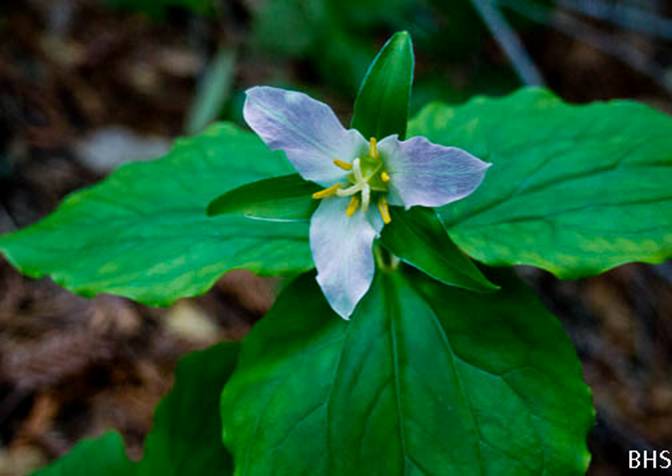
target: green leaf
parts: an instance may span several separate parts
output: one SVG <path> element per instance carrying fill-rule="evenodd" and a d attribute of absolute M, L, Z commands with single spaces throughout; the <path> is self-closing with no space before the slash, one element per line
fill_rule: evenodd
<path fill-rule="evenodd" d="M 397 207 L 391 207 L 390 211 L 393 220 L 383 230 L 381 237 L 382 243 L 390 252 L 405 262 L 417 268 L 432 277 L 446 284 L 476 291 L 485 292 L 499 289 L 485 277 L 476 266 L 451 240 L 436 215 L 435 210 L 418 207 L 414 207 L 407 211 Z"/>
<path fill-rule="evenodd" d="M 331 312 L 311 275 L 305 275 L 285 290 L 267 316 L 255 327 L 244 342 L 239 365 L 222 394 L 223 439 L 234 455 L 237 475 L 360 474 L 447 474 L 556 475 L 583 474 L 590 460 L 584 440 L 594 418 L 588 389 L 583 382 L 580 363 L 558 322 L 519 281 L 510 281 L 500 293 L 477 294 L 442 285 L 418 274 L 378 273 L 371 289 L 348 323 Z"/>
<path fill-rule="evenodd" d="M 320 189 L 319 185 L 306 181 L 297 174 L 293 174 L 280 177 L 267 179 L 245 185 L 225 193 L 210 203 L 207 210 L 210 216 L 225 214 L 241 214 L 249 218 L 279 221 L 308 221 L 317 206 L 316 200 L 312 199 L 312 194 Z"/>
<path fill-rule="evenodd" d="M 672 118 L 643 105 L 628 101 L 613 101 L 582 106 L 567 105 L 549 92 L 539 89 L 526 89 L 501 99 L 476 98 L 462 107 L 431 104 L 409 124 L 410 135 L 422 135 L 437 143 L 460 147 L 493 164 L 483 183 L 470 197 L 440 209 L 440 215 L 451 237 L 460 248 L 476 259 L 495 266 L 526 264 L 549 270 L 561 278 L 575 278 L 597 274 L 620 264 L 636 261 L 659 263 L 672 256 Z"/>
<path fill-rule="evenodd" d="M 235 53 L 229 48 L 221 47 L 208 66 L 202 78 L 199 82 L 195 96 L 187 116 L 185 127 L 187 134 L 192 135 L 200 132 L 218 117 L 230 95 L 235 69 Z"/>
<path fill-rule="evenodd" d="M 228 215 L 211 218 L 206 215 L 206 207 L 218 194 L 243 184 L 289 173 L 293 170 L 282 153 L 271 152 L 257 137 L 228 124 L 218 124 L 196 137 L 179 140 L 173 150 L 160 160 L 123 166 L 99 185 L 69 196 L 54 214 L 32 226 L 13 234 L 0 237 L 0 250 L 22 273 L 35 277 L 49 275 L 58 283 L 74 292 L 87 296 L 103 292 L 125 296 L 150 305 L 166 305 L 181 297 L 202 294 L 224 273 L 235 268 L 244 268 L 266 275 L 290 274 L 308 270 L 314 265 L 308 247 L 308 223 L 272 223 Z"/>
<path fill-rule="evenodd" d="M 189 354 L 180 361 L 177 368 L 175 385 L 171 391 L 160 403 L 156 411 L 153 427 L 146 440 L 143 460 L 138 465 L 137 476 L 189 476 L 193 475 L 206 476 L 223 476 L 234 473 L 231 456 L 221 443 L 221 421 L 218 417 L 219 411 L 219 399 L 222 388 L 234 369 L 238 354 L 238 345 L 234 343 L 221 343 L 205 350 Z"/>
<path fill-rule="evenodd" d="M 119 433 L 110 431 L 96 438 L 86 438 L 77 443 L 68 453 L 51 464 L 34 472 L 32 476 L 91 476 L 93 467 L 95 467 L 95 476 L 133 476 L 135 472 L 135 464 L 129 460 L 126 454 L 123 439 Z"/>
<path fill-rule="evenodd" d="M 394 34 L 382 48 L 373 61 L 363 81 L 355 102 L 352 123 L 352 127 L 358 130 L 367 138 L 371 137 L 382 138 L 392 134 L 398 134 L 401 138 L 405 137 L 413 76 L 414 62 L 413 48 L 410 36 L 406 31 Z"/>

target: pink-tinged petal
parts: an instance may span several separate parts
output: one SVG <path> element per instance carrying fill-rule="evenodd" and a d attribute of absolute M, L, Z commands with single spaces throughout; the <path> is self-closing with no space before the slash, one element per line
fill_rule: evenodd
<path fill-rule="evenodd" d="M 329 198 L 322 201 L 312 217 L 310 227 L 310 244 L 314 261 L 318 272 L 317 280 L 330 306 L 344 319 L 348 319 L 361 299 L 369 289 L 375 273 L 375 266 L 372 248 L 374 240 L 384 225 L 371 208 L 366 214 L 359 210 L 350 218 L 345 213 L 349 198 Z"/>
<path fill-rule="evenodd" d="M 390 204 L 408 208 L 415 206 L 438 207 L 466 197 L 480 185 L 487 169 L 491 164 L 482 161 L 462 149 L 434 144 L 423 137 L 416 137 L 400 142 L 396 136 L 390 136 L 380 141 L 378 147 L 385 162 L 390 178 L 388 199 Z"/>
<path fill-rule="evenodd" d="M 327 186 L 342 179 L 346 173 L 333 164 L 334 158 L 349 162 L 367 149 L 367 142 L 358 131 L 345 129 L 329 106 L 302 93 L 272 87 L 258 86 L 247 90 L 243 113 L 245 120 L 272 150 L 283 150 L 294 167 L 305 179 Z"/>

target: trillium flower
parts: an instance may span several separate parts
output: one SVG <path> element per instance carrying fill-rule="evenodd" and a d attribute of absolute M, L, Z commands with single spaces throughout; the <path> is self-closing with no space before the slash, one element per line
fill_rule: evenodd
<path fill-rule="evenodd" d="M 310 246 L 318 273 L 317 280 L 331 307 L 347 320 L 371 285 L 375 271 L 373 244 L 383 227 L 391 221 L 389 206 L 402 206 L 407 209 L 413 206 L 438 207 L 466 197 L 479 186 L 489 165 L 461 149 L 434 144 L 421 136 L 402 141 L 396 135 L 366 140 L 356 129 L 345 130 L 330 107 L 302 93 L 264 86 L 248 89 L 243 113 L 247 123 L 271 149 L 284 151 L 288 159 L 303 178 L 325 188 L 312 197 L 321 201 L 310 221 Z"/>

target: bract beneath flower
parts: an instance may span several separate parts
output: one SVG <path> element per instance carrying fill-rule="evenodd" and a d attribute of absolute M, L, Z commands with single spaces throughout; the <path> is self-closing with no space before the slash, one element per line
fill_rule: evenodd
<path fill-rule="evenodd" d="M 269 87 L 255 87 L 248 90 L 243 113 L 248 124 L 272 150 L 283 150 L 299 175 L 326 188 L 312 196 L 322 201 L 311 219 L 310 234 L 311 249 L 318 273 L 317 280 L 332 308 L 346 320 L 370 287 L 375 271 L 372 246 L 383 226 L 390 222 L 389 205 L 438 207 L 466 197 L 479 186 L 489 165 L 461 149 L 433 144 L 422 136 L 400 141 L 396 135 L 386 137 L 379 141 L 375 138 L 366 139 L 356 130 L 346 130 L 328 106 L 302 93 Z"/>

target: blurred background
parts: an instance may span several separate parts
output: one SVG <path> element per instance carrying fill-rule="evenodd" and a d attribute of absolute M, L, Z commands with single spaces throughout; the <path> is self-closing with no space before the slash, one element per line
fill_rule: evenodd
<path fill-rule="evenodd" d="M 98 181 L 123 162 L 160 156 L 176 136 L 197 133 L 216 118 L 241 123 L 242 91 L 254 84 L 270 84 L 301 89 L 325 100 L 347 121 L 357 87 L 372 57 L 391 32 L 406 28 L 413 35 L 417 60 L 413 110 L 434 99 L 459 104 L 475 94 L 502 95 L 524 84 L 545 84 L 566 100 L 577 102 L 614 98 L 635 98 L 662 110 L 672 110 L 672 1 L 657 0 L 1 0 L 0 5 L 0 234 L 26 226 L 53 210 L 66 194 Z M 150 309 L 118 297 L 78 298 L 48 281 L 23 278 L 0 258 L 0 476 L 23 475 L 67 451 L 77 440 L 114 426 L 124 434 L 132 456 L 138 455 L 157 400 L 170 388 L 175 361 L 184 353 L 224 339 L 240 339 L 273 302 L 273 283 L 240 271 L 227 275 L 204 297 L 181 301 L 169 309 Z M 598 423 L 591 435 L 592 475 L 626 474 L 628 449 L 672 449 L 672 265 L 628 265 L 592 279 L 564 283 L 541 271 L 525 268 L 518 271 L 564 323 L 579 352 L 598 410 Z"/>

